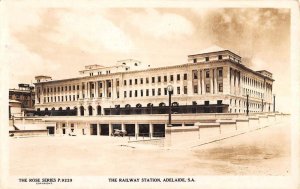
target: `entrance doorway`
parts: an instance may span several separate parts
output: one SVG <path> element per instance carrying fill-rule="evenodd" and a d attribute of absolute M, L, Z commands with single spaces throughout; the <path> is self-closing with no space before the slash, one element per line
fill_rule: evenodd
<path fill-rule="evenodd" d="M 149 124 L 139 124 L 139 136 L 149 137 Z"/>
<path fill-rule="evenodd" d="M 107 124 L 100 124 L 101 129 L 100 132 L 101 130 L 100 135 L 108 136 L 109 134 L 109 125 Z"/>
<path fill-rule="evenodd" d="M 127 136 L 135 136 L 135 124 L 125 124 L 125 127 L 127 132 Z"/>
<path fill-rule="evenodd" d="M 165 137 L 165 124 L 153 124 L 153 137 Z"/>
<path fill-rule="evenodd" d="M 48 133 L 50 135 L 54 135 L 55 133 L 55 128 L 53 127 L 47 127 Z"/>
<path fill-rule="evenodd" d="M 93 135 L 97 135 L 97 124 L 91 124 L 90 127 L 90 134 Z"/>

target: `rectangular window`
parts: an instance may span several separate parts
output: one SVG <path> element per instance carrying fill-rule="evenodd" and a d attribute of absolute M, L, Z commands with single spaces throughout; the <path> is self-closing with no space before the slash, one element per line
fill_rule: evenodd
<path fill-rule="evenodd" d="M 84 90 L 85 89 L 85 84 L 82 84 L 82 90 Z M 62 91 L 64 91 L 62 90 Z M 63 88 L 62 88 L 63 89 Z"/>
<path fill-rule="evenodd" d="M 140 84 L 143 84 L 143 78 L 140 79 Z"/>
<path fill-rule="evenodd" d="M 111 81 L 108 81 L 108 88 L 111 87 L 112 84 Z"/>
<path fill-rule="evenodd" d="M 152 77 L 152 83 L 155 83 L 155 77 Z"/>
<path fill-rule="evenodd" d="M 149 78 L 147 76 L 146 81 L 147 85 L 149 82 Z"/>
<path fill-rule="evenodd" d="M 52 93 L 52 88 L 50 88 L 50 92 Z"/>
<path fill-rule="evenodd" d="M 218 55 L 218 59 L 221 60 L 222 60 L 222 55 Z"/>
<path fill-rule="evenodd" d="M 92 83 L 90 85 L 92 90 L 93 88 L 94 90 L 94 84 Z"/>
<path fill-rule="evenodd" d="M 65 87 L 65 91 L 69 90 L 68 89 L 66 85 Z"/>
<path fill-rule="evenodd" d="M 194 93 L 198 93 L 198 85 L 194 85 Z"/>
<path fill-rule="evenodd" d="M 73 95 L 73 101 L 75 101 L 75 95 Z"/>
<path fill-rule="evenodd" d="M 119 90 L 117 93 L 117 98 L 119 98 Z"/>
<path fill-rule="evenodd" d="M 167 82 L 167 76 L 164 76 L 164 82 Z"/>
<path fill-rule="evenodd" d="M 149 96 L 149 89 L 146 89 L 146 96 Z"/>
<path fill-rule="evenodd" d="M 69 101 L 72 101 L 71 95 L 69 95 Z"/>
<path fill-rule="evenodd" d="M 77 101 L 79 99 L 79 95 L 77 95 Z"/>
<path fill-rule="evenodd" d="M 170 81 L 173 81 L 173 75 L 170 75 Z"/>
<path fill-rule="evenodd" d="M 223 92 L 223 83 L 219 83 L 219 92 Z"/>
<path fill-rule="evenodd" d="M 208 78 L 210 77 L 209 74 L 210 76 L 209 71 L 210 70 L 206 70 L 205 74 L 207 79 Z"/>
<path fill-rule="evenodd" d="M 58 96 L 58 102 L 60 102 L 60 96 Z"/>
<path fill-rule="evenodd" d="M 205 57 L 205 61 L 209 61 L 209 57 Z"/>
<path fill-rule="evenodd" d="M 177 94 L 180 94 L 180 87 L 177 87 Z"/>
<path fill-rule="evenodd" d="M 177 74 L 177 81 L 180 81 L 180 74 Z"/>
<path fill-rule="evenodd" d="M 198 74 L 197 70 L 194 70 L 193 73 L 193 79 L 198 79 Z"/>
<path fill-rule="evenodd" d="M 158 88 L 158 96 L 162 95 L 161 94 L 161 88 Z"/>
<path fill-rule="evenodd" d="M 68 101 L 67 96 L 66 94 L 65 99 L 65 101 Z"/>
<path fill-rule="evenodd" d="M 138 93 L 136 89 L 135 92 L 135 96 L 136 98 L 138 94 L 136 93 Z"/>
<path fill-rule="evenodd" d="M 63 96 L 61 96 L 61 100 L 63 103 L 64 99 Z"/>
<path fill-rule="evenodd" d="M 187 80 L 187 74 L 185 72 L 184 76 L 184 80 Z"/>
<path fill-rule="evenodd" d="M 193 60 L 193 63 L 197 63 L 197 59 L 195 57 Z"/>
<path fill-rule="evenodd" d="M 70 92 L 72 88 L 70 87 L 72 86 L 69 86 L 69 90 Z"/>
<path fill-rule="evenodd" d="M 152 96 L 155 96 L 155 89 L 152 89 Z"/>
<path fill-rule="evenodd" d="M 54 87 L 54 92 L 56 92 L 56 87 Z"/>
<path fill-rule="evenodd" d="M 75 85 L 73 85 L 73 90 L 75 90 Z"/>
<path fill-rule="evenodd" d="M 184 86 L 184 94 L 187 94 L 187 86 Z"/>
<path fill-rule="evenodd" d="M 210 93 L 210 84 L 206 84 L 206 93 Z"/>
<path fill-rule="evenodd" d="M 132 91 L 129 91 L 129 97 L 132 97 Z"/>
<path fill-rule="evenodd" d="M 119 80 L 116 81 L 116 86 L 119 86 Z"/>
<path fill-rule="evenodd" d="M 139 91 L 142 93 L 140 93 L 142 98 L 143 94 L 143 90 Z"/>
<path fill-rule="evenodd" d="M 102 82 L 99 82 L 99 88 L 102 88 L 103 86 Z"/>
<path fill-rule="evenodd" d="M 164 88 L 164 95 L 167 95 L 168 93 L 167 88 Z"/>
<path fill-rule="evenodd" d="M 127 96 L 127 91 L 124 91 L 124 98 L 128 97 Z"/>
<path fill-rule="evenodd" d="M 132 85 L 132 80 L 130 78 L 129 82 L 129 85 Z"/>
<path fill-rule="evenodd" d="M 158 76 L 158 83 L 162 82 L 161 81 L 161 76 Z"/>
<path fill-rule="evenodd" d="M 79 90 L 79 85 L 77 85 L 77 90 Z"/>
<path fill-rule="evenodd" d="M 219 69 L 221 70 L 218 70 L 218 75 L 219 77 L 223 77 L 223 70 Z"/>
<path fill-rule="evenodd" d="M 135 85 L 137 85 L 138 81 L 139 80 L 135 79 Z"/>
<path fill-rule="evenodd" d="M 126 84 L 126 80 L 124 80 L 124 86 L 126 86 L 127 82 Z"/>

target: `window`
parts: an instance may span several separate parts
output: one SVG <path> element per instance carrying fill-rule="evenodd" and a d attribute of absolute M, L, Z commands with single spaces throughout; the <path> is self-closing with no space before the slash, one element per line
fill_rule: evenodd
<path fill-rule="evenodd" d="M 180 87 L 177 87 L 177 94 L 180 94 Z"/>
<path fill-rule="evenodd" d="M 223 83 L 219 83 L 219 92 L 223 92 Z"/>
<path fill-rule="evenodd" d="M 139 80 L 135 79 L 135 85 L 137 85 L 138 81 Z"/>
<path fill-rule="evenodd" d="M 180 81 L 180 74 L 177 74 L 177 81 Z"/>
<path fill-rule="evenodd" d="M 73 85 L 73 90 L 75 90 L 75 85 Z"/>
<path fill-rule="evenodd" d="M 99 88 L 102 88 L 102 82 L 99 82 Z"/>
<path fill-rule="evenodd" d="M 92 83 L 90 85 L 92 90 L 93 88 L 94 90 L 94 84 Z"/>
<path fill-rule="evenodd" d="M 158 96 L 162 95 L 161 94 L 161 88 L 158 88 Z"/>
<path fill-rule="evenodd" d="M 135 92 L 135 96 L 136 98 L 138 94 L 136 93 L 138 93 L 136 89 Z"/>
<path fill-rule="evenodd" d="M 77 101 L 79 99 L 79 95 L 77 95 Z"/>
<path fill-rule="evenodd" d="M 218 59 L 221 60 L 222 60 L 222 55 L 218 55 Z"/>
<path fill-rule="evenodd" d="M 56 87 L 54 87 L 54 92 L 56 92 Z"/>
<path fill-rule="evenodd" d="M 152 96 L 155 96 L 155 89 L 152 89 Z"/>
<path fill-rule="evenodd" d="M 204 103 L 206 106 L 209 105 L 209 101 L 204 101 Z"/>
<path fill-rule="evenodd" d="M 52 88 L 50 88 L 50 92 L 52 93 Z"/>
<path fill-rule="evenodd" d="M 119 80 L 116 81 L 116 86 L 119 86 Z"/>
<path fill-rule="evenodd" d="M 143 84 L 143 78 L 140 79 L 140 84 Z"/>
<path fill-rule="evenodd" d="M 155 83 L 155 77 L 152 77 L 152 83 Z"/>
<path fill-rule="evenodd" d="M 210 84 L 206 84 L 206 93 L 210 93 Z"/>
<path fill-rule="evenodd" d="M 82 85 L 82 89 L 84 90 L 85 89 L 85 85 L 83 83 Z M 62 90 L 63 92 L 63 87 Z"/>
<path fill-rule="evenodd" d="M 210 76 L 209 71 L 208 69 L 205 73 L 206 74 L 206 78 L 209 78 L 209 74 Z"/>
<path fill-rule="evenodd" d="M 193 63 L 197 63 L 197 59 L 195 57 L 193 60 Z"/>
<path fill-rule="evenodd" d="M 187 80 L 187 74 L 185 72 L 184 76 L 184 80 Z"/>
<path fill-rule="evenodd" d="M 141 98 L 143 95 L 143 90 L 139 91 L 141 92 Z"/>
<path fill-rule="evenodd" d="M 124 86 L 126 86 L 127 82 L 128 81 L 124 80 Z"/>
<path fill-rule="evenodd" d="M 77 85 L 77 90 L 79 90 L 79 85 Z"/>
<path fill-rule="evenodd" d="M 61 96 L 61 100 L 63 103 L 64 99 L 63 96 Z"/>
<path fill-rule="evenodd" d="M 162 82 L 161 81 L 161 76 L 158 76 L 158 83 Z"/>
<path fill-rule="evenodd" d="M 149 96 L 149 89 L 146 89 L 146 96 Z"/>
<path fill-rule="evenodd" d="M 60 100 L 60 96 L 58 96 L 58 103 Z"/>
<path fill-rule="evenodd" d="M 73 101 L 75 101 L 75 95 L 73 95 Z"/>
<path fill-rule="evenodd" d="M 170 81 L 173 81 L 173 75 L 170 75 Z"/>
<path fill-rule="evenodd" d="M 164 88 L 164 95 L 167 95 L 167 88 Z"/>
<path fill-rule="evenodd" d="M 187 94 L 187 86 L 184 86 L 184 94 Z"/>
<path fill-rule="evenodd" d="M 164 76 L 164 82 L 167 82 L 167 76 Z"/>
<path fill-rule="evenodd" d="M 209 61 L 209 57 L 205 57 L 205 61 Z"/>
<path fill-rule="evenodd" d="M 129 91 L 129 97 L 132 97 L 132 91 Z"/>
<path fill-rule="evenodd" d="M 132 85 L 132 80 L 130 78 L 129 82 L 129 85 Z"/>
<path fill-rule="evenodd" d="M 218 71 L 218 75 L 219 77 L 223 77 L 223 70 L 221 69 L 219 70 Z"/>
<path fill-rule="evenodd" d="M 149 82 L 149 78 L 147 76 L 146 81 L 147 85 Z"/>
<path fill-rule="evenodd" d="M 72 86 L 69 86 L 69 90 L 70 92 L 72 88 L 70 87 Z M 52 92 L 52 91 L 51 90 L 51 92 Z"/>
<path fill-rule="evenodd" d="M 195 69 L 193 72 L 193 79 L 198 79 L 198 73 Z"/>
<path fill-rule="evenodd" d="M 198 85 L 194 85 L 194 93 L 198 93 Z"/>
<path fill-rule="evenodd" d="M 111 87 L 111 81 L 108 81 L 108 88 Z"/>

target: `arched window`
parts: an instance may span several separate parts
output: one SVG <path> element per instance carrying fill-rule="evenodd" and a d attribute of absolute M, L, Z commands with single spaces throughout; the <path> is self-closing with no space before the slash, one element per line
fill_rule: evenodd
<path fill-rule="evenodd" d="M 80 106 L 80 115 L 83 116 L 84 116 L 84 107 L 82 106 Z"/>
<path fill-rule="evenodd" d="M 132 106 L 130 104 L 126 104 L 125 107 L 126 108 L 130 108 Z"/>
<path fill-rule="evenodd" d="M 61 108 L 60 106 L 59 111 L 62 111 L 62 107 Z"/>
<path fill-rule="evenodd" d="M 147 106 L 148 107 L 153 107 L 153 104 L 152 103 L 148 103 Z"/>
<path fill-rule="evenodd" d="M 93 115 L 93 110 L 92 106 L 89 106 L 88 109 L 90 117 L 91 116 Z"/>
<path fill-rule="evenodd" d="M 97 107 L 97 115 L 101 115 L 101 106 L 99 104 Z"/>
<path fill-rule="evenodd" d="M 159 105 L 159 107 L 162 107 L 167 105 L 163 102 L 162 101 Z"/>
<path fill-rule="evenodd" d="M 173 101 L 172 106 L 179 106 L 179 103 L 178 102 L 174 102 Z"/>
<path fill-rule="evenodd" d="M 142 106 L 139 102 L 137 105 L 136 103 L 136 108 L 141 108 Z"/>

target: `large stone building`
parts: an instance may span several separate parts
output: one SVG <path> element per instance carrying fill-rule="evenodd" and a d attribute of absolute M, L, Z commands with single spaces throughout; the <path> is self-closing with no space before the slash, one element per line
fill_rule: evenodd
<path fill-rule="evenodd" d="M 85 128 L 90 128 L 92 133 L 98 132 L 96 129 L 102 120 L 111 120 L 110 114 L 115 122 L 125 117 L 121 115 L 132 115 L 141 114 L 145 116 L 151 114 L 160 115 L 167 114 L 169 104 L 167 86 L 173 85 L 172 104 L 172 114 L 179 114 L 210 113 L 237 113 L 245 114 L 247 109 L 247 95 L 249 104 L 248 108 L 250 112 L 268 112 L 273 110 L 272 95 L 272 87 L 273 83 L 272 74 L 265 70 L 255 71 L 244 65 L 240 56 L 228 50 L 217 47 L 213 47 L 197 54 L 189 55 L 187 63 L 179 65 L 152 68 L 148 65 L 143 65 L 140 61 L 129 59 L 120 61 L 114 66 L 107 67 L 99 65 L 89 65 L 79 72 L 79 77 L 60 80 L 53 80 L 48 76 L 37 76 L 35 85 L 36 87 L 36 114 L 42 116 L 48 115 L 50 119 L 52 115 L 59 123 L 56 129 L 61 130 L 62 133 L 66 133 L 65 127 L 69 125 L 69 130 L 72 131 L 77 127 L 84 133 L 90 132 L 85 130 Z M 67 116 L 69 121 L 64 121 L 61 116 Z M 160 121 L 160 126 L 167 123 L 164 121 Z M 108 122 L 103 122 L 104 125 L 108 125 Z M 135 133 L 139 128 L 135 127 Z M 142 119 L 151 119 L 146 117 Z M 113 122 L 109 121 L 109 125 Z M 88 125 L 87 120 L 90 120 Z"/>

